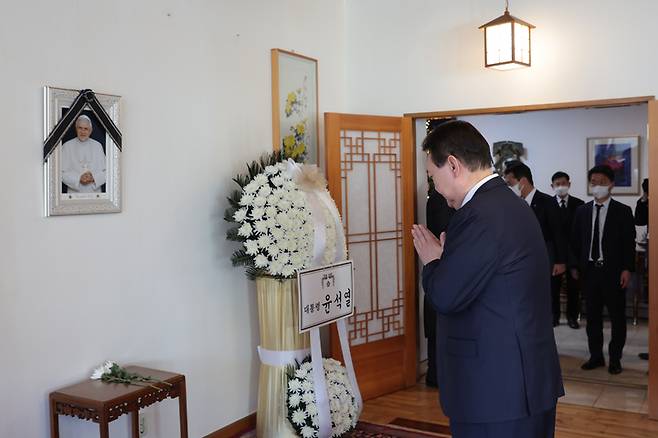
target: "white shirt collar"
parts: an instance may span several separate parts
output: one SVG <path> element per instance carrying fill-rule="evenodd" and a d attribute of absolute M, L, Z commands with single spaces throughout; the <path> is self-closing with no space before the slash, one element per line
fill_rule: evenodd
<path fill-rule="evenodd" d="M 478 189 L 487 182 L 493 179 L 498 176 L 496 173 L 489 175 L 482 179 L 473 186 L 467 193 L 460 207 L 461 208 L 465 206 L 472 198 Z"/>
<path fill-rule="evenodd" d="M 606 209 L 607 209 L 609 205 L 612 198 L 610 196 L 605 202 L 601 203 L 597 202 L 595 198 L 593 201 L 594 208 L 597 205 L 603 205 L 603 208 Z"/>
<path fill-rule="evenodd" d="M 530 204 L 531 206 L 532 201 L 537 190 L 535 189 L 537 188 L 533 188 L 533 190 L 526 196 L 525 200 L 529 206 Z"/>
<path fill-rule="evenodd" d="M 568 204 L 569 199 L 569 195 L 567 194 L 563 200 L 559 195 L 555 195 L 555 197 L 557 201 L 558 205 L 560 205 L 560 207 L 562 202 L 564 199 L 565 204 Z"/>

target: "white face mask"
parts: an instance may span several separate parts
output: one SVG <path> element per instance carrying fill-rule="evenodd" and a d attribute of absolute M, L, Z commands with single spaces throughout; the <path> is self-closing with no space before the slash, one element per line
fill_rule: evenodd
<path fill-rule="evenodd" d="M 522 196 L 521 185 L 522 184 L 518 183 L 517 184 L 513 186 L 509 186 L 510 189 L 519 197 L 521 197 Z"/>
<path fill-rule="evenodd" d="M 610 190 L 608 186 L 592 186 L 592 191 L 594 198 L 598 200 L 603 199 L 609 196 Z"/>
<path fill-rule="evenodd" d="M 567 195 L 568 193 L 569 187 L 567 186 L 556 186 L 554 189 L 555 192 L 557 196 L 563 197 Z"/>

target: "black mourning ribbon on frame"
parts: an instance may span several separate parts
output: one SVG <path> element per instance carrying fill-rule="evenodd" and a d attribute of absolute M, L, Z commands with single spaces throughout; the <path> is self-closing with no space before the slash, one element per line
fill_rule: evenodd
<path fill-rule="evenodd" d="M 75 99 L 66 114 L 60 120 L 48 136 L 44 143 L 44 160 L 45 162 L 59 143 L 66 132 L 83 111 L 86 105 L 90 107 L 114 142 L 120 151 L 122 147 L 122 137 L 121 133 L 98 100 L 93 91 L 89 89 L 85 89 L 80 91 L 79 95 Z"/>

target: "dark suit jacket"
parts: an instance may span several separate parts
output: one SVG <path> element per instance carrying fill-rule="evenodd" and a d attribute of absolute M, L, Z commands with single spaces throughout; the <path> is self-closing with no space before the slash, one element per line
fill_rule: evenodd
<path fill-rule="evenodd" d="M 554 199 L 558 209 L 561 227 L 563 234 L 568 239 L 567 244 L 568 251 L 567 252 L 567 261 L 570 266 L 573 266 L 576 259 L 576 256 L 571 244 L 571 233 L 576 212 L 579 206 L 584 205 L 584 201 L 578 198 L 569 195 L 565 209 L 562 209 L 559 202 L 555 196 L 552 198 Z"/>
<path fill-rule="evenodd" d="M 537 190 L 531 202 L 531 206 L 539 222 L 548 253 L 550 264 L 563 263 L 567 263 L 567 246 L 568 234 L 565 234 L 562 227 L 558 209 L 554 197 L 548 195 Z"/>
<path fill-rule="evenodd" d="M 611 198 L 604 226 L 601 246 L 605 264 L 608 269 L 619 274 L 624 270 L 634 271 L 635 263 L 635 231 L 634 220 L 631 208 Z M 589 260 L 591 243 L 593 231 L 592 227 L 593 201 L 590 201 L 577 209 L 572 230 L 571 242 L 580 268 L 584 270 Z"/>
<path fill-rule="evenodd" d="M 494 178 L 479 188 L 472 200 L 456 212 L 450 222 L 442 258 L 428 263 L 423 270 L 423 286 L 438 313 L 437 354 L 439 393 L 443 410 L 454 422 L 499 422 L 527 417 L 553 408 L 558 397 L 564 394 L 558 357 L 552 327 L 549 263 L 540 227 L 525 202 L 512 193 L 501 178 Z"/>

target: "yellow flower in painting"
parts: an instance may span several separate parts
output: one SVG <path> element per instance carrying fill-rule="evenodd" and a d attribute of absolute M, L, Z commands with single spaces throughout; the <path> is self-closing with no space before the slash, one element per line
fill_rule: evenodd
<path fill-rule="evenodd" d="M 296 134 L 299 136 L 304 136 L 306 125 L 305 127 L 305 122 L 301 122 L 297 124 L 295 128 Z"/>
<path fill-rule="evenodd" d="M 296 94 L 295 92 L 290 92 L 287 97 L 287 103 L 291 105 L 295 103 L 297 99 Z"/>
<path fill-rule="evenodd" d="M 294 135 L 289 135 L 285 137 L 284 136 L 283 143 L 285 148 L 288 149 L 292 148 L 295 144 L 295 139 Z"/>
<path fill-rule="evenodd" d="M 305 150 L 306 150 L 306 146 L 304 142 L 299 142 L 292 152 L 292 157 L 297 157 L 303 154 L 304 154 Z"/>

